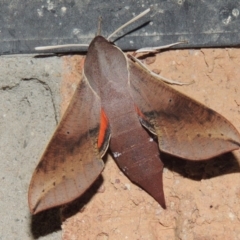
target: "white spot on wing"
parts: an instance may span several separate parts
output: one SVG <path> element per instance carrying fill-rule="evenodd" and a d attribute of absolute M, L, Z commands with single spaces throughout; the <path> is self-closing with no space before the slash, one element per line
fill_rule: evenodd
<path fill-rule="evenodd" d="M 125 172 L 129 169 L 127 167 L 123 167 L 122 170 L 124 172 Z"/>
<path fill-rule="evenodd" d="M 122 155 L 121 153 L 117 152 L 113 152 L 114 157 L 116 158 Z"/>

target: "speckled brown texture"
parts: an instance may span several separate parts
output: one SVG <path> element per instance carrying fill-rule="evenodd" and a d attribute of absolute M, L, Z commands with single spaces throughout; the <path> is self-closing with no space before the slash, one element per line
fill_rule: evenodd
<path fill-rule="evenodd" d="M 64 71 L 63 71 L 62 75 L 61 94 L 62 99 L 61 110 L 61 115 L 63 115 L 68 105 L 79 81 L 81 81 L 82 73 L 84 62 L 85 57 L 80 55 L 75 55 L 71 56 L 67 55 L 62 57 L 63 63 L 63 67 Z"/>
<path fill-rule="evenodd" d="M 62 225 L 62 239 L 67 240 L 81 239 L 114 240 L 130 239 L 134 240 L 181 239 L 185 240 L 240 239 L 240 170 L 239 166 L 240 158 L 239 150 L 208 161 L 196 163 L 182 160 L 168 156 L 163 156 L 165 167 L 163 177 L 167 210 L 163 210 L 149 195 L 129 181 L 118 168 L 109 155 L 106 160 L 106 166 L 100 178 L 84 196 L 71 205 L 63 209 L 62 213 L 64 221 Z M 195 81 L 193 84 L 184 86 L 172 86 L 180 91 L 192 97 L 219 112 L 234 124 L 240 132 L 240 49 L 201 49 L 199 50 L 176 50 L 166 51 L 157 55 L 156 61 L 147 61 L 149 68 L 157 70 L 165 77 L 184 82 Z M 82 62 L 82 58 L 75 57 L 64 59 L 65 66 Z M 67 90 L 63 86 L 63 95 Z M 76 77 L 72 76 L 73 83 Z"/>

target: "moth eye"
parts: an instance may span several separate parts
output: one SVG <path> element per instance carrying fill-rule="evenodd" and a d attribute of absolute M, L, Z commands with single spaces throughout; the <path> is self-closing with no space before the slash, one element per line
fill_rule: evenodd
<path fill-rule="evenodd" d="M 69 130 L 68 132 L 67 130 L 67 134 L 70 134 Z"/>
<path fill-rule="evenodd" d="M 169 103 L 173 102 L 172 101 L 172 99 L 169 99 Z"/>

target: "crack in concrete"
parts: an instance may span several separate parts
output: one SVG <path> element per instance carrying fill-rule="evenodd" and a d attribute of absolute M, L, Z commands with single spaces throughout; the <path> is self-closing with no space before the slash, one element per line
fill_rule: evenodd
<path fill-rule="evenodd" d="M 57 126 L 58 122 L 57 115 L 57 110 L 53 95 L 53 93 L 51 87 L 45 82 L 37 78 L 22 78 L 20 82 L 23 81 L 30 81 L 34 80 L 38 82 L 44 86 L 44 88 L 50 92 L 51 100 L 54 112 L 54 118 Z"/>
<path fill-rule="evenodd" d="M 0 89 L 0 91 L 4 91 L 11 90 L 19 86 L 21 82 L 20 80 L 19 82 L 11 86 L 9 85 L 2 86 Z"/>
<path fill-rule="evenodd" d="M 45 82 L 37 78 L 21 78 L 21 80 L 17 83 L 11 86 L 7 85 L 6 87 L 6 85 L 1 87 L 0 90 L 0 91 L 4 91 L 13 90 L 15 88 L 19 87 L 22 81 L 36 81 L 43 85 L 45 89 L 49 91 L 50 93 L 51 101 L 53 106 L 54 114 L 54 118 L 57 126 L 58 122 L 57 113 L 57 110 L 56 105 L 54 100 L 53 93 L 53 92 L 50 86 Z"/>

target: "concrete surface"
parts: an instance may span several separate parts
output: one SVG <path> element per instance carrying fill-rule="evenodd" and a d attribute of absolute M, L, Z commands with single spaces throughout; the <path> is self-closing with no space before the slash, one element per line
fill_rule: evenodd
<path fill-rule="evenodd" d="M 61 228 L 59 223 L 58 227 L 47 219 L 43 221 L 37 221 L 40 217 L 32 218 L 29 212 L 27 202 L 27 196 L 28 186 L 32 173 L 45 146 L 56 125 L 59 114 L 60 99 L 59 88 L 61 81 L 61 75 L 59 66 L 60 61 L 57 57 L 37 58 L 26 56 L 0 56 L 0 107 L 1 111 L 0 120 L 0 176 L 1 180 L 0 199 L 0 212 L 1 216 L 0 231 L 0 239 L 6 240 L 9 239 L 33 239 L 43 235 L 40 239 L 60 239 L 61 231 L 51 233 L 48 235 L 49 230 L 45 230 L 48 223 L 47 229 Z"/>
<path fill-rule="evenodd" d="M 32 173 L 61 115 L 64 111 L 80 76 L 82 61 L 81 57 L 74 56 L 56 57 L 52 56 L 35 58 L 30 55 L 26 56 L 0 56 L 0 107 L 1 111 L 0 120 L 0 176 L 1 180 L 0 199 L 0 239 L 61 239 L 61 235 L 64 240 L 81 239 L 155 239 L 240 239 L 240 173 L 239 169 L 240 155 L 240 150 L 203 163 L 194 163 L 165 156 L 164 185 L 167 206 L 167 210 L 163 210 L 150 196 L 129 181 L 116 166 L 112 159 L 106 158 L 106 167 L 102 176 L 84 196 L 68 207 L 48 211 L 33 217 L 29 213 L 27 202 L 27 191 Z M 240 49 L 203 49 L 199 50 L 168 51 L 158 54 L 156 58 L 149 58 L 145 60 L 149 67 L 167 77 L 177 80 L 184 81 L 195 80 L 194 84 L 175 88 L 182 91 L 214 109 L 229 119 L 240 132 Z M 63 233 L 60 229 L 63 220 Z"/>

